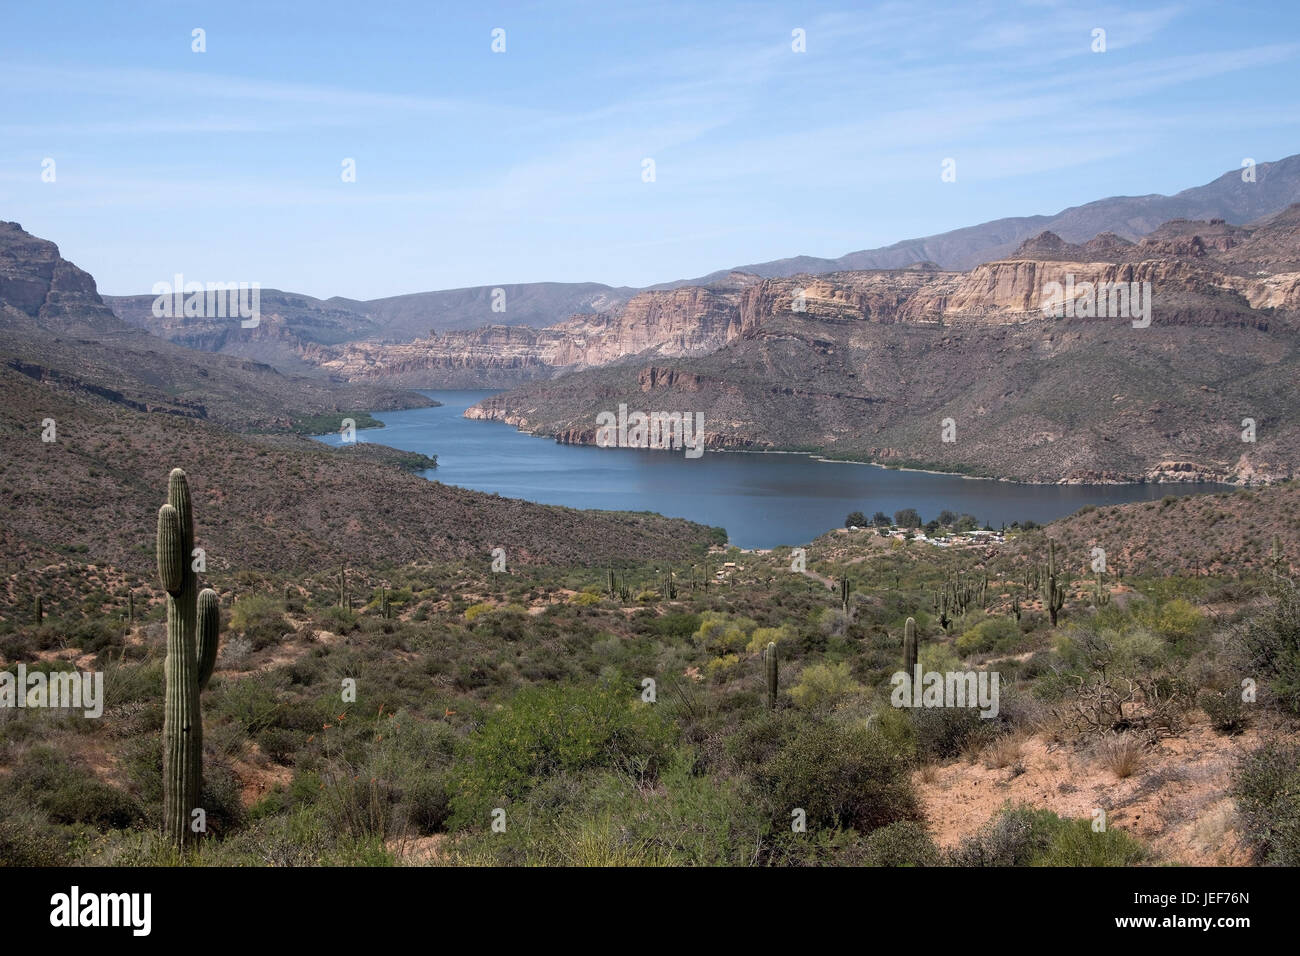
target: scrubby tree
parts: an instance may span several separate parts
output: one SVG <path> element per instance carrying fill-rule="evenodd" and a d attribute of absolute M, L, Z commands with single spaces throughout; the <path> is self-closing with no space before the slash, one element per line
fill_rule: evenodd
<path fill-rule="evenodd" d="M 895 512 L 894 519 L 894 524 L 900 528 L 920 528 L 922 524 L 920 516 L 916 509 L 912 508 L 904 508 Z"/>

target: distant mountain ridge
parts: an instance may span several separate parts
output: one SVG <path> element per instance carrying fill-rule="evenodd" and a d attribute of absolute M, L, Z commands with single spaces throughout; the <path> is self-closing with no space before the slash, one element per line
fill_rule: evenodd
<path fill-rule="evenodd" d="M 184 323 L 153 319 L 150 311 L 153 295 L 105 296 L 105 301 L 124 320 L 188 347 L 249 357 L 304 372 L 314 363 L 302 361 L 301 350 L 308 346 L 336 346 L 351 342 L 407 342 L 451 331 L 469 331 L 494 326 L 525 326 L 540 330 L 575 316 L 614 313 L 639 293 L 735 283 L 737 274 L 771 278 L 881 269 L 925 268 L 960 271 L 1008 256 L 1025 240 L 1049 230 L 1068 243 L 1081 243 L 1108 233 L 1132 243 L 1171 220 L 1218 221 L 1240 225 L 1278 213 L 1300 200 L 1300 158 L 1299 154 L 1255 166 L 1255 182 L 1242 182 L 1242 169 L 1228 171 L 1209 183 L 1166 196 L 1112 197 L 1065 209 L 1056 214 L 1003 218 L 927 237 L 905 240 L 882 248 L 852 252 L 835 259 L 800 256 L 720 270 L 698 278 L 671 281 L 639 289 L 594 283 L 543 282 L 474 287 L 407 294 L 366 301 L 335 296 L 324 300 L 297 293 L 263 289 L 264 312 L 270 320 L 265 330 L 241 330 L 226 323 L 215 329 L 194 320 Z M 505 311 L 493 311 L 493 293 L 503 289 Z"/>
<path fill-rule="evenodd" d="M 964 271 L 982 263 L 1007 257 L 1026 239 L 1048 230 L 1069 242 L 1083 242 L 1108 231 L 1132 242 L 1171 220 L 1221 220 L 1236 224 L 1245 224 L 1277 212 L 1300 200 L 1300 153 L 1274 162 L 1260 163 L 1254 167 L 1255 182 L 1242 182 L 1242 168 L 1226 172 L 1208 184 L 1184 190 L 1172 196 L 1157 194 L 1133 197 L 1110 197 L 1066 209 L 1054 215 L 1003 218 L 926 237 L 901 241 L 885 247 L 848 253 L 836 259 L 801 256 L 739 266 L 694 279 L 670 282 L 649 288 L 671 288 L 686 285 L 706 285 L 731 271 L 744 271 L 768 278 L 850 271 L 903 268 L 920 261 L 932 261 L 944 269 Z"/>

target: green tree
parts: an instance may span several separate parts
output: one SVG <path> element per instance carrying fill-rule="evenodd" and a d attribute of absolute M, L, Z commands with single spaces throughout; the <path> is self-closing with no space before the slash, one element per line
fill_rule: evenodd
<path fill-rule="evenodd" d="M 900 528 L 921 528 L 922 522 L 919 513 L 913 508 L 904 508 L 895 512 L 894 519 L 894 524 Z"/>

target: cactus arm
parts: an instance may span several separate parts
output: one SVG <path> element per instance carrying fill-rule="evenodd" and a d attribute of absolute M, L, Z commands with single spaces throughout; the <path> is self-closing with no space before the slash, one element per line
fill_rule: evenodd
<path fill-rule="evenodd" d="M 220 625 L 219 600 L 217 593 L 208 587 L 199 593 L 197 603 L 197 686 L 200 691 L 206 688 L 214 668 L 218 650 Z"/>
<path fill-rule="evenodd" d="M 159 579 L 164 590 L 170 595 L 178 595 L 183 585 L 183 561 L 180 556 L 182 552 L 181 533 L 178 513 L 172 505 L 164 504 L 159 510 L 158 515 L 156 544 Z"/>

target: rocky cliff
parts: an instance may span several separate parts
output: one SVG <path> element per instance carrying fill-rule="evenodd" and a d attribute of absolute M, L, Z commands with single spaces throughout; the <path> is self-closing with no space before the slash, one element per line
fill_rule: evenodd
<path fill-rule="evenodd" d="M 837 457 L 1037 481 L 1272 481 L 1293 473 L 1300 443 L 1300 272 L 1289 267 L 1296 250 L 1293 217 L 1284 216 L 1249 230 L 1218 223 L 1172 223 L 1136 244 L 1110 235 L 1075 246 L 1050 233 L 1032 238 L 1008 258 L 959 273 L 931 269 L 846 273 L 751 280 L 740 294 L 724 345 L 705 355 L 674 358 L 645 352 L 519 388 L 468 410 L 467 417 L 499 420 L 564 441 L 592 442 L 596 414 L 626 401 L 630 408 L 705 413 L 706 447 L 813 451 Z M 1107 294 L 1087 295 L 1088 283 L 1150 284 L 1150 325 L 1136 328 L 1138 305 L 1125 315 L 1110 314 Z M 1045 315 L 1054 282 L 1074 291 L 1070 311 Z M 941 439 L 945 420 L 955 425 L 955 440 Z M 1254 421 L 1254 440 L 1243 439 L 1246 418 Z"/>

